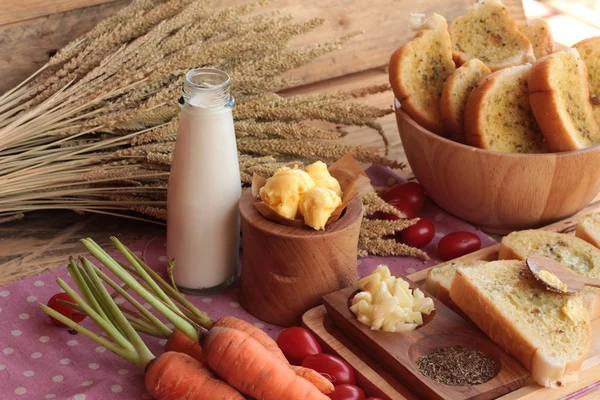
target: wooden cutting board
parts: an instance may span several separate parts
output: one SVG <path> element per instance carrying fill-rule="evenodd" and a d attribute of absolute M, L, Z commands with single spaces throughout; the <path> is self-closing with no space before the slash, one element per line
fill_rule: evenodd
<path fill-rule="evenodd" d="M 324 306 L 320 306 L 306 312 L 303 317 L 303 324 L 316 335 L 326 348 L 349 362 L 357 371 L 360 377 L 359 384 L 366 388 L 370 395 L 375 395 L 391 399 L 408 399 L 423 398 L 421 393 L 416 394 L 410 391 L 407 387 L 415 387 L 414 382 L 406 381 L 401 381 L 388 373 L 390 365 L 384 361 L 385 367 L 373 358 L 379 359 L 377 353 L 372 349 L 368 350 L 368 355 L 355 344 L 361 341 L 355 336 L 351 339 L 345 334 L 333 323 Z M 588 386 L 600 380 L 600 333 L 600 318 L 592 321 L 592 329 L 594 333 L 589 353 L 582 367 L 578 382 L 570 384 L 558 389 L 545 388 L 538 385 L 529 378 L 521 387 L 498 398 L 505 400 L 543 400 L 558 399 Z M 565 233 L 572 231 L 577 220 L 583 215 L 597 211 L 598 205 L 584 210 L 576 216 L 546 227 L 545 229 Z M 497 260 L 499 244 L 461 257 L 465 260 Z M 423 289 L 428 269 L 407 276 L 410 280 Z M 343 330 L 347 332 L 346 326 Z"/>

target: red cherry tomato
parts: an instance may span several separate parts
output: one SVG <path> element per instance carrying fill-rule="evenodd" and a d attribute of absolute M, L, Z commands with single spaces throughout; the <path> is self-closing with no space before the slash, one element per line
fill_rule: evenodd
<path fill-rule="evenodd" d="M 356 386 L 348 384 L 341 384 L 335 386 L 335 391 L 331 393 L 327 396 L 331 399 L 340 400 L 364 400 L 365 396 L 364 391 L 360 388 Z"/>
<path fill-rule="evenodd" d="M 401 200 L 404 203 L 406 203 L 406 207 L 410 207 L 412 210 L 413 216 L 419 213 L 423 207 L 425 199 L 425 193 L 421 185 L 415 182 L 404 182 L 396 185 L 387 190 L 383 195 L 382 198 L 389 203 L 393 201 Z M 413 218 L 409 216 L 408 218 Z"/>
<path fill-rule="evenodd" d="M 368 398 L 364 399 L 366 400 L 383 400 L 383 399 L 376 397 L 370 397 Z"/>
<path fill-rule="evenodd" d="M 396 237 L 398 239 L 402 242 L 408 245 L 419 248 L 423 247 L 430 243 L 434 236 L 435 232 L 435 225 L 428 219 L 421 217 L 417 223 L 399 232 Z"/>
<path fill-rule="evenodd" d="M 467 254 L 475 251 L 481 249 L 481 240 L 477 235 L 471 232 L 462 231 L 448 234 L 441 239 L 438 243 L 438 253 L 441 259 L 445 261 L 460 257 Z"/>
<path fill-rule="evenodd" d="M 347 384 L 354 385 L 356 382 L 355 371 L 347 362 L 339 358 L 329 354 L 321 353 L 323 354 L 318 354 L 309 356 L 302 362 L 302 366 L 306 368 L 310 368 L 318 372 L 330 380 L 334 385 Z"/>
<path fill-rule="evenodd" d="M 292 365 L 301 365 L 306 357 L 317 354 L 322 353 L 322 350 L 320 345 L 311 333 L 305 329 L 300 327 L 291 327 L 282 331 L 277 339 L 277 343 L 285 356 Z"/>
<path fill-rule="evenodd" d="M 76 303 L 70 295 L 66 293 L 58 293 L 51 297 L 47 304 L 47 306 L 58 312 L 63 315 L 78 323 L 82 321 L 86 316 L 81 314 L 76 310 L 58 301 L 59 299 L 65 301 L 72 303 Z M 50 317 L 52 323 L 58 326 L 67 327 L 63 323 L 56 319 L 52 317 Z"/>
<path fill-rule="evenodd" d="M 387 201 L 387 202 L 394 207 L 403 214 L 405 218 L 414 218 L 418 212 L 414 208 L 412 204 L 410 204 L 407 200 L 403 199 L 395 199 Z M 403 218 L 393 214 L 383 213 L 383 219 L 392 220 L 397 220 Z"/>

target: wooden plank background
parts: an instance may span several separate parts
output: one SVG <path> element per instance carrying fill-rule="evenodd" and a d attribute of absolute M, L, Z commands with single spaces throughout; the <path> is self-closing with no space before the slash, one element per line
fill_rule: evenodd
<path fill-rule="evenodd" d="M 343 51 L 328 54 L 310 65 L 293 72 L 297 76 L 303 78 L 306 84 L 387 65 L 390 54 L 407 38 L 412 35 L 408 26 L 408 17 L 411 12 L 431 13 L 435 11 L 450 20 L 463 13 L 465 9 L 474 0 L 429 0 L 425 1 L 403 0 L 276 0 L 268 8 L 291 14 L 300 19 L 306 19 L 317 16 L 327 18 L 325 26 L 298 39 L 297 44 L 311 44 L 333 39 L 354 31 L 365 31 L 362 35 L 352 40 Z M 54 52 L 92 27 L 100 20 L 128 4 L 130 0 L 0 0 L 0 94 L 10 89 L 43 65 Z M 504 0 L 514 17 L 520 19 L 524 18 L 521 0 Z M 249 0 L 212 1 L 216 8 L 245 3 Z"/>

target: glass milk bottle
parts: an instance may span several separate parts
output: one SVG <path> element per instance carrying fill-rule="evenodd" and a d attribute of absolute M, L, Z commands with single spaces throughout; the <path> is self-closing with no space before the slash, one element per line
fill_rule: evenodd
<path fill-rule="evenodd" d="M 181 290 L 191 293 L 210 293 L 224 288 L 232 282 L 237 270 L 239 246 L 239 225 L 238 204 L 241 194 L 240 174 L 232 112 L 234 101 L 230 93 L 230 78 L 224 71 L 200 68 L 191 70 L 185 75 L 177 139 L 168 183 L 167 216 L 167 253 L 169 259 L 175 259 L 174 278 L 177 285 Z"/>

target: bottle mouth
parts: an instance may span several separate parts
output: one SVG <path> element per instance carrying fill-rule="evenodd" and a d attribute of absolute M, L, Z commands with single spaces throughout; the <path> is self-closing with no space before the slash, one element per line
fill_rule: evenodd
<path fill-rule="evenodd" d="M 209 91 L 224 88 L 230 85 L 230 76 L 224 71 L 212 68 L 196 68 L 187 72 L 185 76 L 185 83 L 195 90 L 204 91 Z"/>
<path fill-rule="evenodd" d="M 230 76 L 224 71 L 212 68 L 196 68 L 187 72 L 185 76 L 182 97 L 184 104 L 196 107 L 205 108 L 215 108 L 233 105 L 233 100 L 230 94 Z"/>

